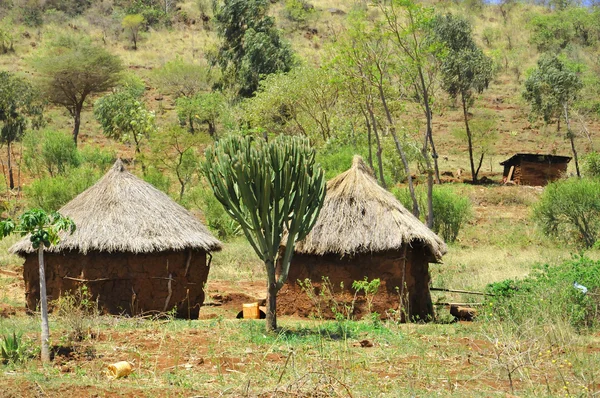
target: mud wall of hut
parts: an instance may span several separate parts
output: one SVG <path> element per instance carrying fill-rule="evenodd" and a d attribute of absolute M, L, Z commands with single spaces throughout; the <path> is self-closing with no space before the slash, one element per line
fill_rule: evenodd
<path fill-rule="evenodd" d="M 355 297 L 355 290 L 351 288 L 354 281 L 360 281 L 367 277 L 369 281 L 377 278 L 381 279 L 381 286 L 373 301 L 371 310 L 385 316 L 393 312 L 404 321 L 406 313 L 413 319 L 427 319 L 433 316 L 433 308 L 429 288 L 430 279 L 427 260 L 422 248 L 407 249 L 405 262 L 403 250 L 391 251 L 375 254 L 364 254 L 352 257 L 341 258 L 336 255 L 318 256 L 314 255 L 294 254 L 290 268 L 288 281 L 280 291 L 277 298 L 278 313 L 308 317 L 314 315 L 330 319 L 336 316 L 331 309 L 332 305 L 337 305 L 339 311 L 343 312 L 355 302 L 352 315 L 356 318 L 360 318 L 368 313 L 367 300 L 362 292 Z M 306 289 L 305 279 L 310 279 L 309 294 Z M 328 286 L 324 286 L 323 277 L 328 277 Z M 401 300 L 404 304 L 401 309 Z"/>
<path fill-rule="evenodd" d="M 511 180 L 520 185 L 543 186 L 562 177 L 566 173 L 567 167 L 567 163 L 530 162 L 523 160 L 519 164 L 515 164 Z M 504 173 L 504 177 L 508 176 L 511 165 L 505 165 Z"/>
<path fill-rule="evenodd" d="M 170 311 L 176 308 L 178 317 L 197 319 L 200 307 L 204 300 L 204 287 L 210 269 L 206 261 L 206 253 L 202 251 L 166 252 L 150 254 L 108 253 L 93 252 L 86 255 L 75 253 L 55 254 L 45 253 L 48 300 L 55 300 L 68 291 L 74 292 L 85 284 L 94 300 L 98 300 L 100 309 L 105 313 L 135 315 L 154 312 Z M 39 300 L 39 281 L 37 253 L 27 255 L 24 266 L 24 274 L 27 308 L 32 310 L 37 307 Z"/>

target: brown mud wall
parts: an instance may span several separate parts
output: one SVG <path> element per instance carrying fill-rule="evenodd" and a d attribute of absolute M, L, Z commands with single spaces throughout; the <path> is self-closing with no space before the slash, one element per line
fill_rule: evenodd
<path fill-rule="evenodd" d="M 362 291 L 355 297 L 355 290 L 351 288 L 354 281 L 360 281 L 367 277 L 369 281 L 378 278 L 382 281 L 379 290 L 373 301 L 371 312 L 377 312 L 383 317 L 389 315 L 405 322 L 407 313 L 412 320 L 427 320 L 434 316 L 429 287 L 430 279 L 427 260 L 423 247 L 408 248 L 405 263 L 402 250 L 372 254 L 364 254 L 350 258 L 341 258 L 335 255 L 318 256 L 297 254 L 293 257 L 287 282 L 278 294 L 277 301 L 278 313 L 286 315 L 315 316 L 331 319 L 336 317 L 331 307 L 337 307 L 336 311 L 345 316 L 350 315 L 355 318 L 360 318 L 368 314 L 367 301 Z M 305 279 L 310 279 L 312 285 L 308 294 L 298 281 L 305 285 Z M 328 277 L 329 283 L 323 284 L 323 277 Z"/>
<path fill-rule="evenodd" d="M 76 292 L 82 285 L 86 285 L 94 300 L 98 300 L 100 309 L 106 313 L 134 315 L 164 311 L 167 300 L 166 311 L 170 311 L 176 307 L 178 317 L 196 319 L 204 299 L 204 288 L 209 270 L 206 260 L 206 253 L 202 251 L 192 251 L 187 272 L 189 251 L 147 254 L 111 253 L 92 252 L 86 255 L 69 252 L 62 254 L 45 253 L 47 291 L 49 301 L 58 299 L 66 291 Z M 37 253 L 27 255 L 24 266 L 24 275 L 27 309 L 34 310 L 39 304 L 39 277 Z M 169 283 L 171 291 L 169 298 Z"/>
<path fill-rule="evenodd" d="M 530 162 L 523 160 L 519 164 L 515 165 L 515 169 L 512 176 L 511 180 L 519 185 L 540 186 L 544 186 L 553 181 L 560 179 L 567 172 L 567 163 L 544 163 Z M 510 165 L 505 165 L 503 176 L 507 177 L 510 169 Z"/>

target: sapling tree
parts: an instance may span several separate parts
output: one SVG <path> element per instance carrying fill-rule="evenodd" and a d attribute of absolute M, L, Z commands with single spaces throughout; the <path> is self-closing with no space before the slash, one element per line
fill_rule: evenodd
<path fill-rule="evenodd" d="M 493 76 L 492 60 L 483 53 L 477 46 L 472 36 L 472 28 L 467 20 L 450 14 L 437 17 L 434 22 L 435 30 L 438 40 L 443 43 L 447 50 L 444 54 L 441 68 L 443 89 L 454 99 L 459 98 L 462 107 L 467 139 L 472 180 L 476 184 L 479 168 L 476 169 L 473 152 L 473 134 L 469 122 L 469 109 L 474 103 L 474 94 L 483 92 L 488 86 Z"/>
<path fill-rule="evenodd" d="M 276 316 L 276 295 L 287 279 L 295 242 L 301 240 L 310 232 L 316 221 L 324 200 L 325 192 L 325 179 L 323 170 L 315 162 L 315 151 L 311 148 L 307 139 L 299 137 L 280 136 L 270 142 L 250 137 L 238 137 L 234 136 L 219 141 L 206 150 L 206 161 L 202 164 L 202 168 L 217 198 L 229 215 L 239 223 L 244 234 L 265 265 L 267 273 L 267 303 L 266 326 L 268 332 L 277 329 Z M 285 245 L 285 250 L 280 250 L 281 245 Z"/>
<path fill-rule="evenodd" d="M 76 227 L 73 221 L 69 218 L 63 216 L 57 212 L 49 214 L 40 209 L 32 209 L 22 214 L 15 223 L 11 218 L 0 222 L 0 238 L 3 238 L 14 233 L 18 233 L 22 236 L 29 235 L 32 247 L 38 251 L 39 271 L 40 295 L 41 327 L 41 358 L 42 362 L 50 362 L 49 341 L 48 306 L 47 301 L 44 256 L 44 248 L 48 248 L 59 243 L 59 232 L 64 231 L 70 234 L 74 232 Z"/>
<path fill-rule="evenodd" d="M 130 15 L 126 15 L 123 19 L 121 24 L 124 30 L 126 30 L 132 42 L 133 50 L 137 50 L 137 44 L 139 39 L 140 31 L 142 28 L 144 23 L 144 19 L 143 15 L 139 14 L 132 14 Z"/>
<path fill-rule="evenodd" d="M 156 129 L 154 112 L 147 110 L 139 94 L 134 90 L 126 88 L 119 91 L 107 95 L 97 100 L 94 106 L 94 114 L 101 126 L 105 135 L 110 138 L 134 144 L 136 154 L 141 154 L 141 147 L 143 140 L 149 136 Z"/>
<path fill-rule="evenodd" d="M 542 116 L 546 123 L 556 120 L 560 129 L 560 120 L 563 116 L 567 129 L 567 137 L 570 142 L 577 173 L 580 177 L 578 157 L 575 145 L 575 133 L 571 130 L 570 115 L 571 108 L 583 86 L 582 81 L 577 72 L 554 54 L 544 54 L 538 61 L 536 67 L 525 81 L 525 89 L 522 96 L 531 104 L 531 110 L 534 115 Z"/>
<path fill-rule="evenodd" d="M 20 141 L 28 127 L 38 128 L 43 122 L 43 107 L 36 91 L 27 81 L 16 76 L 9 72 L 3 71 L 0 74 L 0 143 L 6 144 L 9 187 L 13 189 L 15 186 L 11 159 L 13 142 Z"/>

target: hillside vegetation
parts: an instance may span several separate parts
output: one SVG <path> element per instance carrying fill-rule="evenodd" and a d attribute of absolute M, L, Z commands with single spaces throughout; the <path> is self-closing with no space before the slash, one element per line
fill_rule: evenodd
<path fill-rule="evenodd" d="M 64 304 L 65 312 L 52 314 L 53 339 L 71 351 L 58 355 L 53 367 L 41 368 L 31 362 L 37 324 L 27 316 L 0 317 L 1 342 L 17 330 L 25 342 L 18 361 L 6 360 L 6 377 L 0 375 L 0 389 L 12 396 L 66 395 L 131 396 L 423 396 L 560 395 L 595 396 L 600 390 L 599 308 L 600 170 L 600 9 L 566 1 L 502 1 L 492 5 L 479 0 L 448 1 L 236 0 L 0 0 L 0 160 L 3 166 L 0 187 L 2 218 L 19 216 L 27 208 L 57 209 L 97 181 L 120 156 L 131 171 L 163 191 L 202 219 L 225 244 L 223 252 L 213 254 L 206 298 L 262 291 L 268 274 L 239 229 L 214 196 L 200 169 L 206 147 L 231 134 L 270 139 L 280 135 L 306 135 L 328 180 L 349 168 L 355 154 L 362 156 L 380 183 L 449 243 L 442 264 L 430 264 L 432 287 L 484 291 L 495 295 L 485 297 L 449 292 L 432 292 L 435 303 L 465 302 L 478 307 L 477 322 L 444 324 L 453 320 L 444 304 L 436 306 L 436 323 L 399 325 L 396 319 L 281 319 L 279 333 L 264 336 L 259 322 L 240 323 L 230 320 L 240 309 L 203 307 L 204 320 L 187 322 L 171 319 L 102 317 L 75 299 Z M 564 180 L 548 188 L 503 185 L 500 162 L 517 153 L 553 154 L 573 157 Z M 15 237 L 0 241 L 0 314 L 25 306 L 19 257 L 6 254 Z M 128 379 L 107 383 L 102 370 L 108 362 L 133 359 L 137 371 Z M 573 283 L 587 285 L 588 295 L 573 288 Z M 79 341 L 72 337 L 74 329 L 84 335 Z"/>

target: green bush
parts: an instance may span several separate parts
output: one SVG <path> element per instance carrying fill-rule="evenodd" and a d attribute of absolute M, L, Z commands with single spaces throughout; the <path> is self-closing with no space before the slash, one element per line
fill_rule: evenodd
<path fill-rule="evenodd" d="M 522 280 L 507 280 L 488 285 L 486 292 L 494 295 L 489 298 L 486 307 L 493 320 L 502 320 L 509 319 L 517 324 L 533 322 L 540 326 L 565 320 L 578 331 L 591 330 L 600 326 L 600 261 L 595 261 L 585 257 L 576 257 L 557 266 L 542 265 L 535 268 L 531 275 Z M 575 287 L 576 283 L 587 288 L 587 294 Z"/>
<path fill-rule="evenodd" d="M 569 179 L 552 183 L 547 186 L 538 203 L 534 208 L 533 218 L 545 233 L 568 244 L 572 244 L 589 248 L 594 246 L 600 234 L 600 181 L 588 179 Z"/>
<path fill-rule="evenodd" d="M 592 152 L 588 154 L 583 158 L 582 166 L 584 176 L 590 178 L 600 178 L 600 153 Z"/>
<path fill-rule="evenodd" d="M 41 149 L 41 156 L 50 175 L 52 176 L 65 173 L 69 167 L 79 167 L 80 161 L 76 145 L 71 136 L 67 134 L 58 131 L 48 130 L 43 133 Z"/>
<path fill-rule="evenodd" d="M 296 22 L 305 22 L 308 18 L 310 14 L 314 12 L 314 8 L 308 2 L 304 0 L 285 0 L 284 11 L 285 17 L 291 21 Z"/>
<path fill-rule="evenodd" d="M 239 236 L 243 233 L 238 223 L 227 214 L 223 206 L 215 197 L 211 189 L 200 186 L 196 186 L 186 192 L 182 200 L 182 205 L 189 209 L 200 209 L 204 215 L 206 224 L 220 239 L 227 239 L 235 236 Z"/>
<path fill-rule="evenodd" d="M 68 175 L 58 175 L 54 177 L 49 176 L 43 177 L 33 181 L 30 185 L 25 187 L 25 193 L 29 200 L 29 206 L 49 210 L 57 210 L 76 196 L 95 183 L 101 177 L 101 172 L 92 168 L 86 166 L 73 169 Z"/>
<path fill-rule="evenodd" d="M 432 229 L 435 233 L 439 234 L 446 242 L 455 242 L 462 227 L 468 222 L 472 215 L 472 206 L 470 200 L 466 197 L 458 195 L 449 187 L 436 185 L 434 188 L 432 202 L 433 200 L 434 223 Z M 424 222 L 427 216 L 427 197 L 426 186 L 421 185 L 416 188 L 415 192 L 421 213 L 421 220 Z M 412 200 L 409 193 L 408 188 L 392 188 L 392 192 L 401 203 L 408 209 L 412 209 Z"/>
<path fill-rule="evenodd" d="M 460 230 L 463 226 L 470 218 L 472 214 L 472 209 L 470 200 L 466 197 L 455 194 L 450 188 L 442 186 L 435 186 L 433 192 L 433 204 L 434 218 L 433 231 L 440 235 L 447 242 L 452 242 L 456 241 Z"/>
<path fill-rule="evenodd" d="M 82 163 L 76 146 L 71 136 L 61 132 L 53 130 L 45 130 L 41 132 L 33 131 L 27 133 L 23 139 L 23 144 L 24 148 L 23 157 L 25 167 L 33 176 L 41 177 L 48 173 L 50 176 L 63 175 L 72 167 L 77 167 Z"/>
<path fill-rule="evenodd" d="M 172 183 L 171 179 L 155 167 L 148 167 L 143 178 L 144 180 L 163 192 L 169 194 Z"/>

